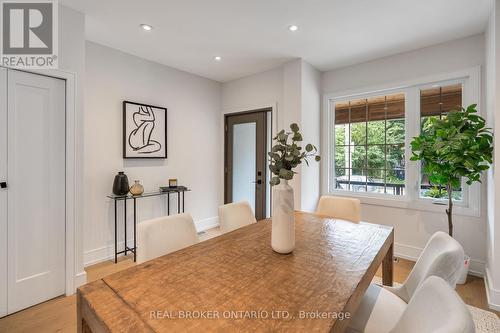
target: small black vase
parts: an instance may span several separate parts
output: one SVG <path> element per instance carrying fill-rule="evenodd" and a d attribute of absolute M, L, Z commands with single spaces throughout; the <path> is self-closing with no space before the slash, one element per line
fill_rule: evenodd
<path fill-rule="evenodd" d="M 125 195 L 129 192 L 129 188 L 128 177 L 123 173 L 125 172 L 118 172 L 114 179 L 113 188 L 113 194 L 118 195 Z"/>

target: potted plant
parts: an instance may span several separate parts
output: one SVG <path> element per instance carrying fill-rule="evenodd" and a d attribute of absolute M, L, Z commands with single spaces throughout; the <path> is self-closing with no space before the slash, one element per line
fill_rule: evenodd
<path fill-rule="evenodd" d="M 441 118 L 430 118 L 424 127 L 422 133 L 411 142 L 412 156 L 411 161 L 422 161 L 423 173 L 427 175 L 431 184 L 440 189 L 444 187 L 448 204 L 447 212 L 449 236 L 453 236 L 453 190 L 460 189 L 462 177 L 466 179 L 466 183 L 470 185 L 475 182 L 481 182 L 481 173 L 489 168 L 492 161 L 493 148 L 492 144 L 493 138 L 490 129 L 486 127 L 484 118 L 476 114 L 476 103 L 464 108 L 450 112 Z M 467 275 L 469 257 L 466 257 L 465 270 L 463 284 Z"/>
<path fill-rule="evenodd" d="M 291 132 L 280 131 L 273 139 L 276 143 L 269 154 L 270 160 L 269 168 L 273 175 L 270 183 L 273 187 L 272 222 L 272 240 L 271 244 L 274 251 L 285 254 L 292 252 L 295 246 L 295 235 L 294 202 L 293 189 L 287 182 L 293 178 L 296 173 L 294 169 L 304 161 L 309 165 L 308 158 L 314 157 L 316 161 L 320 161 L 320 157 L 317 153 L 317 148 L 311 144 L 306 144 L 304 151 L 300 144 L 303 140 L 302 135 L 297 124 L 294 123 L 290 125 Z"/>

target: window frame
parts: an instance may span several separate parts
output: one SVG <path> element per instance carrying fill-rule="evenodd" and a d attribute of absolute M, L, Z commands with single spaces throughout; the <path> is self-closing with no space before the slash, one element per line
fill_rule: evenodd
<path fill-rule="evenodd" d="M 362 203 L 375 205 L 436 212 L 442 212 L 447 200 L 426 198 L 420 196 L 420 178 L 421 167 L 419 162 L 410 161 L 411 153 L 410 143 L 412 139 L 420 134 L 420 89 L 424 89 L 433 85 L 446 85 L 456 83 L 461 83 L 463 88 L 462 97 L 462 105 L 469 105 L 477 102 L 479 115 L 483 115 L 481 108 L 480 73 L 481 67 L 477 66 L 453 72 L 440 74 L 404 81 L 365 88 L 323 94 L 323 105 L 322 148 L 322 154 L 327 156 L 322 159 L 321 166 L 322 170 L 321 191 L 323 195 L 329 195 L 355 197 L 360 199 Z M 357 192 L 335 189 L 334 178 L 335 162 L 334 158 L 335 154 L 335 128 L 334 124 L 335 114 L 335 104 L 355 99 L 366 98 L 383 95 L 395 94 L 396 93 L 405 93 L 405 194 L 400 196 L 380 193 Z M 480 217 L 480 201 L 481 187 L 478 182 L 470 186 L 463 186 L 462 201 L 454 202 L 454 213 L 458 215 L 473 216 Z"/>
<path fill-rule="evenodd" d="M 377 97 L 398 94 L 405 94 L 405 170 L 405 192 L 408 187 L 407 178 L 407 165 L 409 160 L 407 157 L 407 152 L 406 148 L 408 144 L 407 136 L 408 130 L 408 126 L 406 112 L 407 106 L 407 94 L 406 89 L 400 89 L 396 88 L 396 89 L 385 90 L 384 92 L 376 92 L 364 93 L 353 96 L 348 96 L 332 99 L 330 101 L 330 109 L 329 113 L 331 113 L 330 118 L 332 122 L 329 132 L 329 141 L 332 143 L 335 139 L 335 125 L 333 122 L 335 118 L 335 103 L 343 103 L 354 100 L 363 99 L 368 99 L 371 97 Z M 341 190 L 335 189 L 335 177 L 333 177 L 335 170 L 335 144 L 331 144 L 330 157 L 328 162 L 332 175 L 329 179 L 329 189 L 333 189 L 332 193 L 342 192 L 353 193 L 360 193 L 360 195 L 375 198 L 389 198 L 391 199 L 405 197 L 406 195 L 397 196 L 384 193 L 362 192 L 356 192 L 348 190 Z M 368 140 L 365 145 L 365 150 L 368 145 Z"/>

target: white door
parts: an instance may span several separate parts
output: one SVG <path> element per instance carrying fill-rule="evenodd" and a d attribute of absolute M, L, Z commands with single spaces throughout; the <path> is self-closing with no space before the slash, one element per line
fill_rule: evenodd
<path fill-rule="evenodd" d="M 7 188 L 0 188 L 0 317 L 7 315 L 7 231 Z M 0 67 L 0 182 L 7 182 L 7 133 L 6 129 L 7 123 L 7 69 Z"/>
<path fill-rule="evenodd" d="M 65 81 L 58 79 L 8 69 L 8 93 L 7 124 L 6 130 L 8 138 L 7 151 L 7 174 L 8 178 L 7 199 L 8 258 L 7 271 L 7 310 L 9 314 L 65 293 Z"/>

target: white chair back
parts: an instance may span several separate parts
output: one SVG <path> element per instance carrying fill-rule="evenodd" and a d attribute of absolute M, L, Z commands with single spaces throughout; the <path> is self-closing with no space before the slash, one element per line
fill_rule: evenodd
<path fill-rule="evenodd" d="M 319 201 L 316 212 L 318 214 L 328 216 L 335 218 L 349 221 L 358 223 L 361 219 L 361 207 L 359 199 L 351 198 L 328 196 L 322 196 Z"/>
<path fill-rule="evenodd" d="M 474 323 L 470 312 L 458 294 L 451 288 L 447 282 L 440 278 L 435 276 L 431 276 L 425 280 L 417 290 L 397 323 L 390 333 L 421 333 L 425 332 L 442 333 L 475 333 Z"/>
<path fill-rule="evenodd" d="M 460 276 L 464 258 L 464 252 L 462 246 L 454 239 L 444 232 L 436 232 L 429 240 L 412 270 L 404 283 L 399 287 L 389 289 L 401 298 L 408 303 L 418 286 L 430 276 L 437 276 L 443 279 L 454 289 Z"/>
<path fill-rule="evenodd" d="M 191 214 L 186 213 L 158 218 L 141 222 L 137 226 L 137 262 L 141 263 L 167 254 L 192 245 L 197 243 L 199 240 Z"/>
<path fill-rule="evenodd" d="M 219 207 L 219 223 L 221 232 L 226 233 L 247 225 L 252 223 L 256 223 L 256 219 L 253 211 L 250 205 L 246 200 L 241 202 L 233 203 L 226 204 Z"/>

